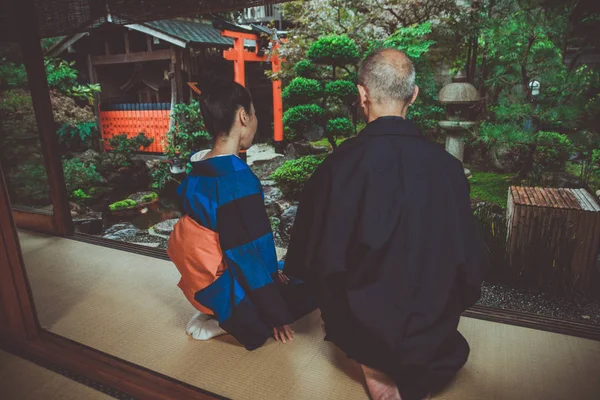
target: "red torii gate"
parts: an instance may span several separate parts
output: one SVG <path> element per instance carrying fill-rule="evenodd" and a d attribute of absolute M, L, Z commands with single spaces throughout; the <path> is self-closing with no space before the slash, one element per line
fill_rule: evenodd
<path fill-rule="evenodd" d="M 233 48 L 223 51 L 223 58 L 234 62 L 234 81 L 246 87 L 245 76 L 245 62 L 265 62 L 269 61 L 269 54 L 259 55 L 259 33 L 251 33 L 239 32 L 225 29 L 220 31 L 222 36 L 233 38 L 234 42 Z M 274 139 L 277 145 L 283 142 L 282 100 L 281 80 L 275 80 L 272 82 L 273 98 L 274 132 Z M 282 60 L 278 56 L 279 41 L 272 41 L 272 48 L 270 58 L 273 73 L 280 72 Z M 250 52 L 244 48 L 244 39 L 256 41 L 255 52 Z"/>

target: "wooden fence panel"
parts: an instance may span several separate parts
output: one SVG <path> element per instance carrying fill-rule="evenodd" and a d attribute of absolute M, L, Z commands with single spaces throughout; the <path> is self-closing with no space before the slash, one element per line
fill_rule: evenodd
<path fill-rule="evenodd" d="M 108 141 L 116 135 L 125 134 L 131 139 L 141 133 L 145 133 L 147 137 L 154 139 L 153 143 L 147 148 L 139 151 L 150 153 L 163 153 L 166 151 L 167 137 L 170 120 L 170 103 L 133 103 L 129 104 L 103 104 L 100 108 L 100 128 L 103 141 L 106 149 L 111 150 Z"/>

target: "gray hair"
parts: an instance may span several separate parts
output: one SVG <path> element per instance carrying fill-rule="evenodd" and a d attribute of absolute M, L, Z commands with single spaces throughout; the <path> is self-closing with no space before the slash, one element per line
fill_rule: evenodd
<path fill-rule="evenodd" d="M 416 75 L 414 65 L 405 53 L 399 50 L 391 48 L 381 48 L 370 53 L 364 60 L 361 65 L 358 79 L 358 83 L 366 89 L 371 99 L 375 102 L 380 103 L 392 101 L 406 103 L 412 99 L 415 89 L 415 79 Z"/>

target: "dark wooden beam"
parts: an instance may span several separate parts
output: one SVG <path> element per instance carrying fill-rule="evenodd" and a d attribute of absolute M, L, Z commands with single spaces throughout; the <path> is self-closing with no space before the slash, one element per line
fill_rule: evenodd
<path fill-rule="evenodd" d="M 128 32 L 126 29 L 124 32 L 124 39 L 125 49 L 125 53 L 128 54 L 130 53 L 130 44 Z"/>
<path fill-rule="evenodd" d="M 92 56 L 91 61 L 94 66 L 101 65 L 132 63 L 148 61 L 167 60 L 171 60 L 171 50 L 158 50 L 150 52 L 137 52 L 126 54 L 119 54 L 99 56 Z"/>
<path fill-rule="evenodd" d="M 44 57 L 40 41 L 32 22 L 31 14 L 26 11 L 19 22 L 21 28 L 21 47 L 28 80 L 31 97 L 39 134 L 50 192 L 53 205 L 56 228 L 56 234 L 64 236 L 72 233 L 73 229 L 69 203 L 69 197 L 66 189 L 57 134 L 50 97 L 44 61 Z"/>
<path fill-rule="evenodd" d="M 24 272 L 23 261 L 15 224 L 11 210 L 12 206 L 9 199 L 2 169 L 0 164 L 0 308 L 2 308 L 2 320 L 0 326 L 0 335 L 11 338 L 18 343 L 23 343 L 36 337 L 39 331 L 39 326 L 36 316 L 28 280 Z"/>

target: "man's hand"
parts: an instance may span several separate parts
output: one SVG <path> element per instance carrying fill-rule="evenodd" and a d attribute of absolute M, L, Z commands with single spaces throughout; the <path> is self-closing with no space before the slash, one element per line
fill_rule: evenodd
<path fill-rule="evenodd" d="M 294 333 L 290 327 L 289 325 L 285 325 L 285 326 L 273 328 L 273 334 L 276 341 L 279 341 L 285 344 L 289 341 L 290 342 L 292 341 L 294 337 Z"/>

